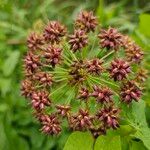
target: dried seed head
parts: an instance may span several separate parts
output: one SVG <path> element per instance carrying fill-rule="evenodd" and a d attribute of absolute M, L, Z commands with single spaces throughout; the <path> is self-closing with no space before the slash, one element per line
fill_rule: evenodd
<path fill-rule="evenodd" d="M 49 98 L 48 99 L 49 93 L 47 91 L 43 90 L 44 91 L 37 91 L 32 93 L 32 101 L 31 102 L 34 109 L 38 111 L 42 110 L 46 107 L 44 106 L 50 106 L 51 102 Z"/>
<path fill-rule="evenodd" d="M 69 116 L 68 115 L 68 114 L 71 108 L 69 105 L 56 105 L 56 107 L 58 114 L 62 116 L 63 117 Z"/>
<path fill-rule="evenodd" d="M 87 88 L 83 87 L 79 90 L 79 94 L 77 98 L 79 99 L 86 100 L 88 99 L 89 95 L 89 90 Z"/>
<path fill-rule="evenodd" d="M 110 68 L 108 70 L 110 74 L 111 78 L 113 78 L 115 82 L 116 81 L 118 81 L 116 80 L 120 81 L 125 78 L 126 78 L 127 74 L 131 72 L 131 70 L 128 62 L 125 61 L 121 59 L 116 59 L 112 61 L 111 64 Z"/>
<path fill-rule="evenodd" d="M 118 30 L 114 28 L 110 28 L 107 30 L 101 30 L 101 33 L 99 35 L 100 40 L 100 44 L 101 48 L 107 48 L 109 51 L 109 49 L 114 50 L 119 50 L 119 49 L 122 44 L 122 35 L 117 31 Z"/>
<path fill-rule="evenodd" d="M 66 28 L 57 21 L 52 21 L 48 23 L 44 30 L 44 31 L 43 35 L 46 41 L 52 43 L 59 43 L 61 39 L 66 33 Z"/>
<path fill-rule="evenodd" d="M 89 61 L 87 61 L 86 67 L 89 73 L 95 74 L 99 75 L 103 70 L 102 63 L 103 63 L 100 59 L 96 58 L 97 59 L 93 59 Z"/>
<path fill-rule="evenodd" d="M 140 47 L 135 44 L 133 44 L 130 46 L 125 50 L 128 61 L 139 63 L 140 63 L 142 59 L 144 54 L 141 49 Z"/>
<path fill-rule="evenodd" d="M 112 102 L 112 98 L 111 97 L 113 94 L 111 90 L 107 87 L 99 88 L 99 87 L 95 85 L 93 88 L 94 92 L 93 90 L 93 93 L 90 95 L 96 98 L 97 102 L 102 103 L 111 103 Z"/>
<path fill-rule="evenodd" d="M 118 122 L 119 118 L 119 114 L 120 110 L 118 108 L 114 108 L 111 106 L 107 107 L 106 107 L 100 110 L 97 114 L 97 118 L 104 123 L 104 126 L 108 128 L 112 128 L 115 129 L 119 127 L 119 123 Z"/>
<path fill-rule="evenodd" d="M 88 12 L 86 11 L 82 11 L 77 18 L 75 22 L 75 25 L 76 27 L 81 29 L 87 32 L 92 31 L 94 31 L 96 27 L 98 24 L 97 18 L 94 16 L 92 11 Z"/>
<path fill-rule="evenodd" d="M 29 49 L 30 50 L 34 51 L 37 50 L 42 48 L 40 47 L 44 44 L 44 40 L 42 36 L 37 34 L 34 32 L 30 34 L 27 40 L 27 45 Z"/>
<path fill-rule="evenodd" d="M 34 88 L 31 81 L 27 79 L 26 79 L 22 81 L 21 86 L 21 94 L 27 98 L 31 98 L 32 93 L 34 90 Z"/>
<path fill-rule="evenodd" d="M 75 51 L 80 50 L 87 45 L 88 41 L 88 40 L 87 36 L 83 30 L 75 30 L 73 35 L 70 35 L 69 38 L 69 42 L 67 43 L 69 43 L 71 47 L 70 48 L 73 52 L 77 52 Z"/>
<path fill-rule="evenodd" d="M 49 63 L 54 67 L 55 67 L 55 65 L 60 63 L 61 58 L 61 54 L 62 50 L 61 48 L 55 47 L 50 45 L 49 47 L 48 45 L 48 47 L 44 53 L 44 57 L 46 58 L 46 62 Z"/>
<path fill-rule="evenodd" d="M 78 131 L 83 130 L 89 129 L 92 124 L 93 117 L 90 116 L 88 111 L 87 110 L 79 109 L 79 110 L 78 114 L 71 116 L 70 121 L 70 127 L 74 130 L 80 130 Z"/>
<path fill-rule="evenodd" d="M 53 81 L 52 76 L 51 74 L 44 72 L 38 72 L 33 75 L 33 80 L 36 80 L 37 81 L 44 86 L 51 86 Z"/>
<path fill-rule="evenodd" d="M 52 114 L 51 115 L 47 115 L 43 116 L 41 124 L 42 124 L 42 128 L 41 129 L 43 133 L 53 135 L 57 135 L 61 132 L 61 128 L 60 123 L 56 115 Z"/>
<path fill-rule="evenodd" d="M 40 67 L 38 66 L 41 66 L 40 57 L 37 55 L 32 54 L 34 53 L 28 52 L 24 60 L 24 64 L 25 70 L 27 74 L 31 74 Z"/>
<path fill-rule="evenodd" d="M 132 102 L 132 100 L 139 101 L 140 98 L 142 94 L 141 90 L 138 88 L 134 82 L 135 81 L 129 81 L 126 83 L 124 83 L 121 89 L 121 93 L 120 93 L 122 101 L 128 104 Z"/>

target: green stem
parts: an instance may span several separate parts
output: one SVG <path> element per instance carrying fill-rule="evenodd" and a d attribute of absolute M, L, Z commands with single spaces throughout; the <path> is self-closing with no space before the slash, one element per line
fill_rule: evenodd
<path fill-rule="evenodd" d="M 103 60 L 115 52 L 114 50 L 110 52 L 101 58 L 99 59 Z"/>
<path fill-rule="evenodd" d="M 64 88 L 67 84 L 68 83 L 65 84 L 51 93 L 48 95 L 51 96 L 55 93 L 59 91 L 60 89 Z"/>

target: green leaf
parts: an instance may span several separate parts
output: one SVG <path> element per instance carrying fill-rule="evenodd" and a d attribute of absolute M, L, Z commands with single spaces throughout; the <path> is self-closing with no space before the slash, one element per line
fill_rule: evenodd
<path fill-rule="evenodd" d="M 14 70 L 17 64 L 19 59 L 20 53 L 19 51 L 15 51 L 11 53 L 9 57 L 8 57 L 4 63 L 4 64 L 2 69 L 5 76 L 9 76 L 11 73 L 12 75 L 12 73 Z"/>
<path fill-rule="evenodd" d="M 89 132 L 75 132 L 71 134 L 68 139 L 63 150 L 92 150 L 93 145 L 94 141 L 94 140 L 92 136 Z"/>
<path fill-rule="evenodd" d="M 11 89 L 11 79 L 10 78 L 8 79 L 4 78 L 0 78 L 0 90 L 2 94 L 2 96 L 6 96 L 6 95 Z"/>
<path fill-rule="evenodd" d="M 132 141 L 130 145 L 130 146 L 129 150 L 146 150 L 146 149 L 143 144 L 142 142 Z"/>
<path fill-rule="evenodd" d="M 148 14 L 141 14 L 140 16 L 140 20 L 139 29 L 143 34 L 150 37 L 150 29 L 149 31 L 150 23 L 150 15 Z"/>
<path fill-rule="evenodd" d="M 145 113 L 145 102 L 142 100 L 141 100 L 137 103 L 138 102 L 134 102 L 132 105 L 132 112 L 135 120 L 133 121 L 140 126 L 147 126 L 146 118 Z"/>
<path fill-rule="evenodd" d="M 139 138 L 147 148 L 149 150 L 150 150 L 150 129 L 147 127 L 143 127 L 145 128 L 142 128 L 138 131 L 137 132 L 134 136 L 137 138 Z"/>
<path fill-rule="evenodd" d="M 120 136 L 115 136 L 113 135 L 109 136 L 111 135 L 107 135 L 105 136 L 99 136 L 97 140 L 96 141 L 95 145 L 94 150 L 121 150 L 121 143 Z"/>
<path fill-rule="evenodd" d="M 136 103 L 137 102 L 133 103 L 132 107 L 132 111 L 134 118 L 130 121 L 134 124 L 133 125 L 137 131 L 134 135 L 133 133 L 133 136 L 141 140 L 145 146 L 146 146 L 148 150 L 150 150 L 150 129 L 149 129 L 146 121 L 145 108 L 145 103 L 142 99 L 140 102 Z"/>

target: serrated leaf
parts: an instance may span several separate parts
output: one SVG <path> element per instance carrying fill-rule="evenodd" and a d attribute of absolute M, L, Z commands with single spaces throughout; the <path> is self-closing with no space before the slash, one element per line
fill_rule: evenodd
<path fill-rule="evenodd" d="M 12 73 L 14 70 L 17 64 L 19 59 L 20 53 L 19 51 L 15 51 L 11 53 L 9 57 L 8 57 L 4 63 L 2 70 L 3 70 L 3 74 L 6 76 L 9 76 L 11 73 L 12 75 Z"/>
<path fill-rule="evenodd" d="M 92 136 L 89 132 L 75 132 L 71 134 L 68 139 L 63 150 L 92 150 L 92 148 L 94 140 Z"/>
<path fill-rule="evenodd" d="M 97 140 L 96 141 L 95 145 L 94 150 L 121 150 L 121 143 L 120 136 L 115 136 L 113 135 L 109 136 L 111 135 L 107 135 L 105 136 L 99 136 Z"/>
<path fill-rule="evenodd" d="M 148 14 L 141 14 L 140 16 L 140 20 L 139 29 L 143 34 L 150 37 L 150 32 L 149 28 L 150 24 L 150 15 Z"/>

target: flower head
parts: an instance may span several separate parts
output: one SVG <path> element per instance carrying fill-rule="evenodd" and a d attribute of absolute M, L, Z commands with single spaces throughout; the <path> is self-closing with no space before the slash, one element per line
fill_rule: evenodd
<path fill-rule="evenodd" d="M 99 74 L 98 75 L 103 71 L 102 63 L 104 63 L 99 59 L 95 58 L 97 59 L 93 59 L 89 61 L 88 61 L 86 66 L 89 73 Z"/>
<path fill-rule="evenodd" d="M 126 51 L 126 55 L 129 61 L 134 62 L 140 63 L 142 59 L 144 54 L 141 49 L 140 47 L 135 44 L 130 45 L 127 49 L 126 47 L 125 53 Z"/>
<path fill-rule="evenodd" d="M 44 91 L 37 91 L 32 93 L 32 99 L 31 97 L 32 101 L 31 102 L 34 109 L 37 110 L 41 110 L 45 108 L 45 106 L 50 106 L 51 102 L 49 98 L 48 97 L 48 92 Z"/>
<path fill-rule="evenodd" d="M 61 129 L 60 122 L 56 116 L 57 115 L 51 114 L 53 115 L 47 115 L 43 116 L 41 124 L 42 124 L 41 132 L 42 131 L 44 133 L 52 135 L 58 135 L 61 131 Z"/>
<path fill-rule="evenodd" d="M 129 82 L 123 84 L 122 88 L 121 89 L 121 93 L 120 93 L 122 101 L 128 104 L 132 102 L 132 100 L 139 101 L 140 98 L 142 93 L 141 92 L 141 91 L 133 81 L 129 81 Z"/>
<path fill-rule="evenodd" d="M 131 71 L 131 69 L 128 62 L 125 61 L 120 59 L 116 59 L 112 61 L 111 64 L 110 68 L 108 70 L 110 74 L 111 78 L 113 78 L 116 82 L 118 80 L 119 81 L 125 78 L 126 78 L 127 74 L 129 74 Z"/>
<path fill-rule="evenodd" d="M 76 27 L 81 29 L 87 32 L 92 31 L 94 31 L 96 27 L 98 24 L 97 18 L 94 16 L 92 11 L 88 12 L 86 11 L 82 11 L 78 16 L 75 22 L 75 25 Z"/>
<path fill-rule="evenodd" d="M 57 21 L 52 21 L 48 23 L 44 30 L 44 31 L 43 35 L 46 41 L 52 43 L 56 43 L 54 42 L 59 43 L 61 39 L 66 33 L 66 28 Z"/>
<path fill-rule="evenodd" d="M 143 57 L 143 52 L 129 37 L 121 34 L 116 28 L 99 29 L 100 25 L 98 25 L 97 19 L 92 12 L 82 11 L 76 19 L 73 33 L 66 34 L 66 28 L 57 21 L 50 21 L 44 28 L 42 32 L 38 34 L 33 32 L 29 36 L 27 42 L 28 51 L 24 59 L 23 66 L 25 79 L 22 81 L 21 90 L 21 94 L 29 100 L 35 116 L 42 126 L 42 131 L 47 134 L 53 135 L 57 135 L 62 131 L 62 126 L 66 125 L 73 130 L 86 131 L 90 131 L 96 139 L 100 134 L 106 134 L 110 128 L 116 129 L 119 125 L 119 118 L 122 117 L 119 113 L 124 101 L 128 106 L 133 100 L 138 102 L 142 94 L 143 82 L 147 76 L 143 71 L 144 67 L 141 66 L 142 70 L 139 70 L 139 62 L 141 62 Z M 97 30 L 101 31 L 97 36 Z M 122 100 L 118 103 L 117 99 L 121 99 Z"/>
<path fill-rule="evenodd" d="M 44 57 L 46 58 L 46 62 L 50 64 L 54 67 L 55 67 L 55 65 L 59 63 L 61 59 L 61 55 L 62 49 L 57 47 L 51 46 L 52 45 L 48 46 L 45 52 L 44 53 Z"/>
<path fill-rule="evenodd" d="M 119 127 L 119 121 L 118 123 L 119 119 L 118 121 L 119 117 L 119 112 L 120 112 L 118 108 L 113 108 L 111 105 L 110 107 L 106 107 L 100 110 L 97 114 L 97 118 L 101 121 L 103 121 L 103 122 L 106 127 L 115 129 Z"/>
<path fill-rule="evenodd" d="M 70 48 L 73 52 L 77 52 L 75 51 L 80 50 L 87 45 L 88 41 L 88 40 L 87 36 L 83 30 L 75 30 L 73 35 L 70 35 L 69 38 L 69 42 L 68 43 L 70 44 Z"/>
<path fill-rule="evenodd" d="M 27 98 L 30 98 L 32 94 L 32 93 L 34 90 L 34 88 L 31 81 L 28 79 L 26 79 L 22 81 L 21 86 L 21 94 Z"/>
<path fill-rule="evenodd" d="M 29 73 L 27 74 L 31 74 L 40 67 L 38 66 L 41 66 L 40 57 L 38 55 L 34 55 L 32 52 L 28 52 L 24 60 L 24 64 L 25 70 Z"/>
<path fill-rule="evenodd" d="M 79 98 L 80 99 L 87 100 L 89 96 L 89 90 L 84 87 L 82 87 L 79 91 L 78 99 Z"/>
<path fill-rule="evenodd" d="M 56 105 L 56 107 L 58 114 L 59 114 L 63 117 L 69 116 L 68 115 L 68 114 L 70 110 L 71 109 L 69 105 Z"/>
<path fill-rule="evenodd" d="M 40 47 L 44 44 L 44 40 L 42 36 L 37 34 L 34 32 L 30 34 L 27 40 L 27 45 L 29 49 L 30 50 L 34 51 L 37 50 L 42 48 Z"/>
<path fill-rule="evenodd" d="M 118 50 L 119 48 L 122 44 L 122 35 L 117 31 L 118 30 L 114 28 L 110 28 L 107 30 L 101 30 L 100 35 L 99 33 L 100 42 L 100 46 L 103 48 L 107 48 L 108 50 L 110 49 L 114 50 Z"/>
<path fill-rule="evenodd" d="M 90 127 L 92 124 L 92 118 L 93 120 L 92 116 L 90 116 L 88 111 L 87 110 L 79 109 L 79 110 L 78 114 L 71 116 L 70 121 L 70 127 L 74 130 L 84 130 L 88 128 L 90 128 Z"/>
<path fill-rule="evenodd" d="M 94 86 L 93 89 L 94 90 L 92 94 L 90 95 L 96 98 L 97 102 L 102 103 L 108 103 L 112 102 L 112 98 L 111 97 L 113 94 L 111 90 L 107 87 L 99 88 L 98 86 Z"/>
<path fill-rule="evenodd" d="M 36 74 L 33 76 L 33 80 L 35 80 L 39 82 L 39 84 L 41 84 L 45 86 L 51 86 L 53 81 L 52 76 L 51 74 L 44 72 L 41 71 L 41 72 L 34 73 Z"/>

